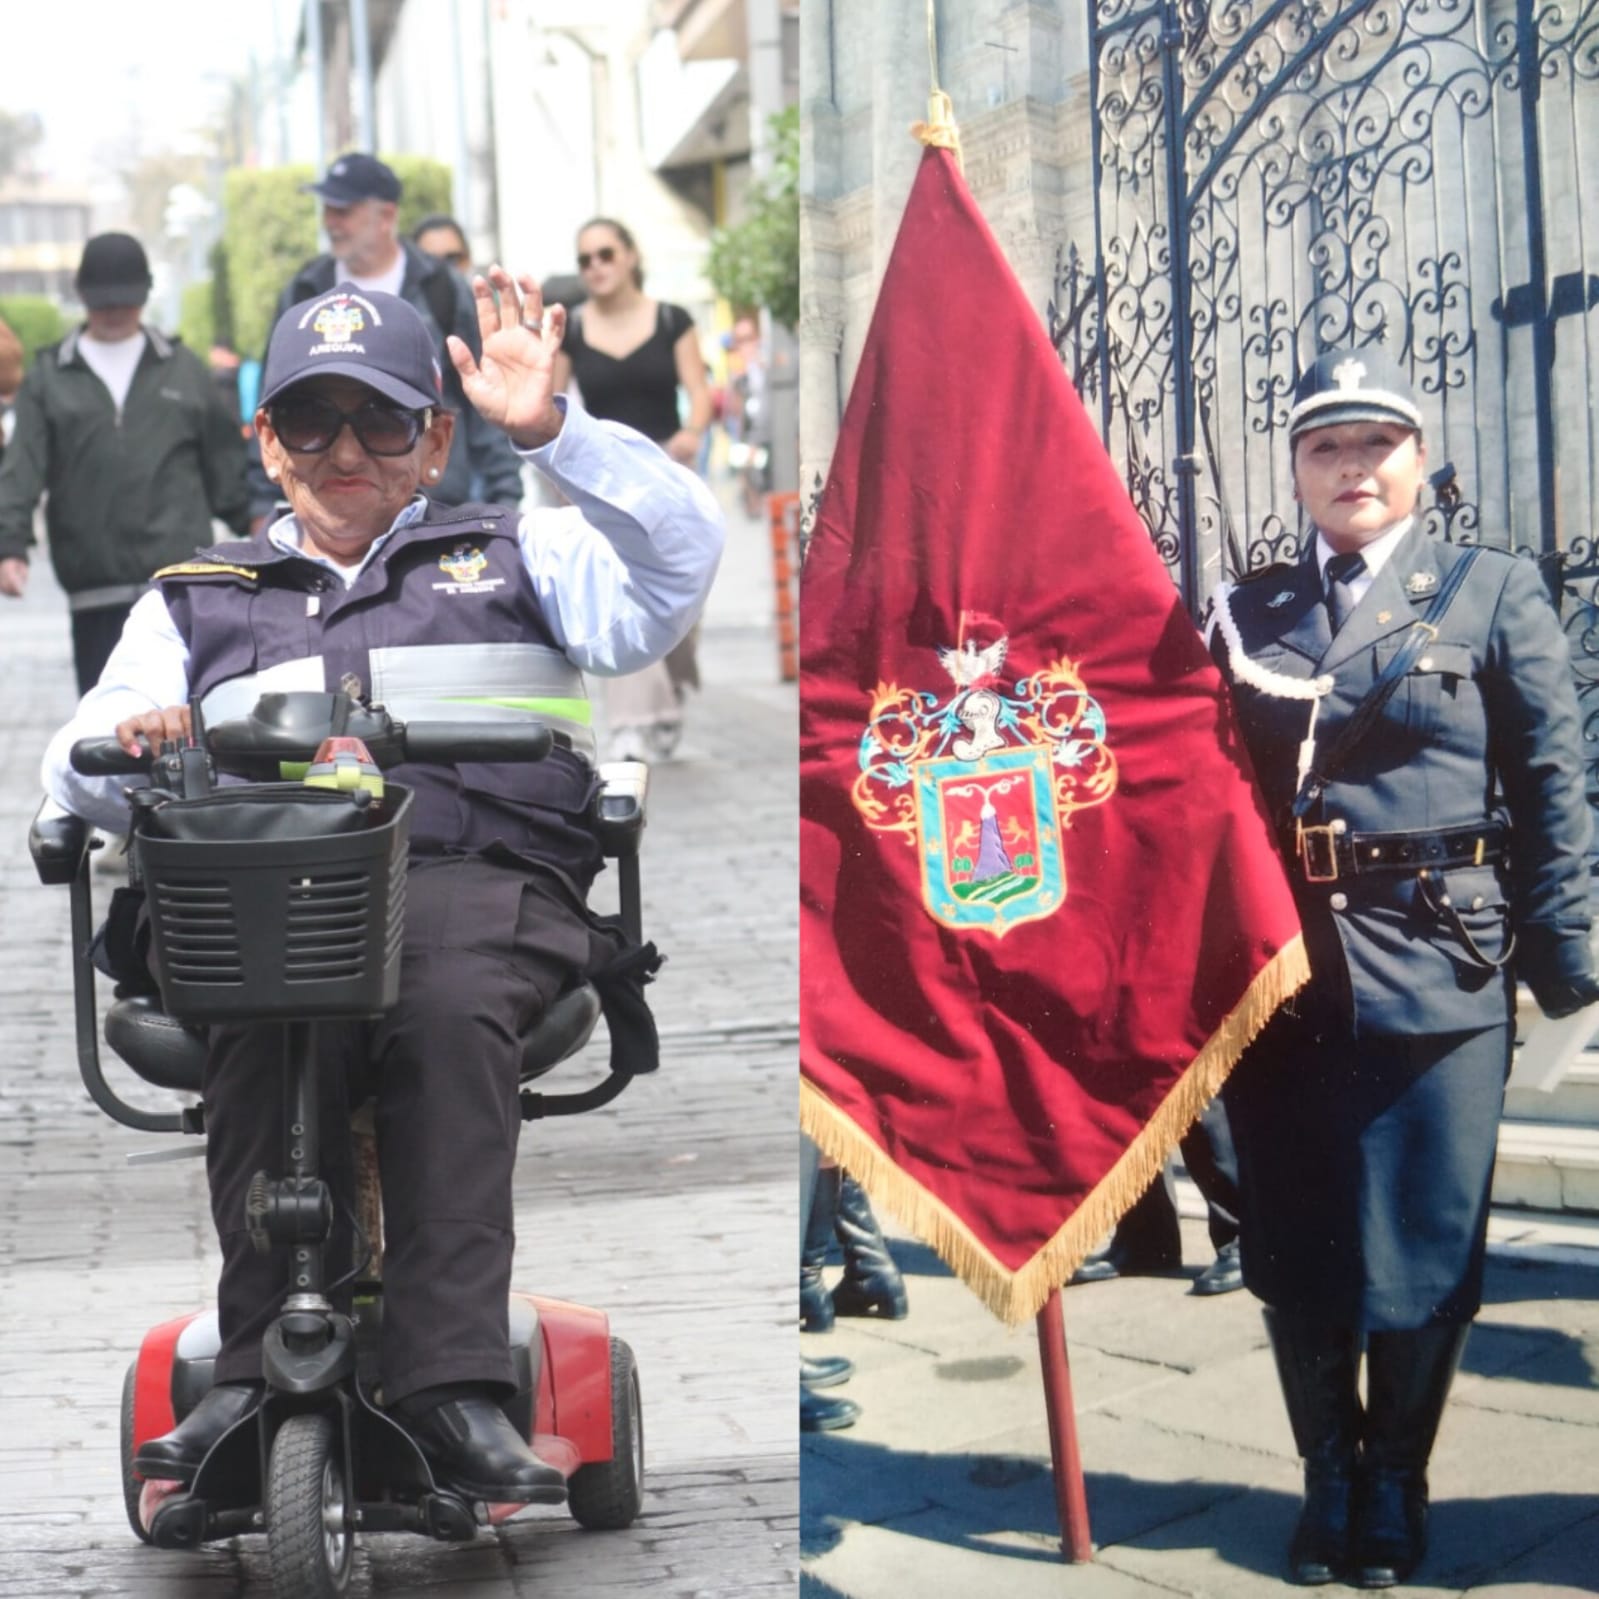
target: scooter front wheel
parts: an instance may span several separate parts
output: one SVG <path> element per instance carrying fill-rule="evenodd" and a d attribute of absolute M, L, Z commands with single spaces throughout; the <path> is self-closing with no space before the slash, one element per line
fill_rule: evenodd
<path fill-rule="evenodd" d="M 275 1590 L 281 1599 L 338 1599 L 346 1591 L 353 1566 L 354 1540 L 348 1519 L 348 1493 L 338 1435 L 332 1416 L 318 1412 L 291 1416 L 278 1431 L 272 1447 L 265 1500 L 269 1561 Z"/>

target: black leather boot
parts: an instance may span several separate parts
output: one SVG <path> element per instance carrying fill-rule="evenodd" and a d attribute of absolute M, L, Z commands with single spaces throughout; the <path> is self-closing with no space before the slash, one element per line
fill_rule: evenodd
<path fill-rule="evenodd" d="M 1359 1334 L 1353 1329 L 1326 1328 L 1267 1308 L 1265 1316 L 1296 1447 L 1304 1463 L 1305 1499 L 1288 1549 L 1290 1580 L 1301 1585 L 1323 1585 L 1335 1580 L 1349 1569 L 1353 1498 L 1361 1422 L 1358 1394 Z"/>
<path fill-rule="evenodd" d="M 848 1399 L 828 1397 L 814 1393 L 802 1380 L 800 1388 L 800 1431 L 813 1432 L 837 1430 L 853 1425 L 860 1415 L 860 1407 Z"/>
<path fill-rule="evenodd" d="M 567 1497 L 566 1479 L 558 1469 L 539 1459 L 485 1388 L 455 1386 L 409 1396 L 397 1409 L 440 1481 L 473 1499 L 493 1503 L 563 1504 Z M 431 1394 L 449 1394 L 430 1403 Z"/>
<path fill-rule="evenodd" d="M 1425 1555 L 1428 1506 L 1427 1467 L 1446 1400 L 1469 1333 L 1469 1324 L 1450 1324 L 1400 1332 L 1372 1332 L 1368 1337 L 1368 1394 L 1355 1581 L 1363 1589 L 1387 1588 L 1406 1581 Z"/>
<path fill-rule="evenodd" d="M 822 1332 L 830 1330 L 834 1323 L 834 1307 L 823 1278 L 823 1265 L 832 1240 L 839 1201 L 841 1174 L 837 1167 L 821 1167 L 816 1176 L 812 1204 L 805 1231 L 800 1264 L 800 1326 L 803 1331 Z"/>
<path fill-rule="evenodd" d="M 887 1247 L 864 1190 L 853 1178 L 844 1173 L 840 1184 L 835 1229 L 844 1257 L 844 1275 L 833 1291 L 832 1304 L 837 1315 L 899 1320 L 907 1317 L 908 1305 L 904 1280 Z"/>
<path fill-rule="evenodd" d="M 220 1383 L 208 1390 L 188 1416 L 171 1431 L 144 1444 L 134 1457 L 134 1470 L 144 1479 L 190 1483 L 206 1455 L 229 1429 L 259 1408 L 264 1390 L 263 1382 Z"/>
<path fill-rule="evenodd" d="M 845 1357 L 813 1357 L 802 1354 L 800 1362 L 800 1375 L 802 1384 L 809 1389 L 826 1389 L 846 1382 L 854 1375 L 854 1364 Z"/>

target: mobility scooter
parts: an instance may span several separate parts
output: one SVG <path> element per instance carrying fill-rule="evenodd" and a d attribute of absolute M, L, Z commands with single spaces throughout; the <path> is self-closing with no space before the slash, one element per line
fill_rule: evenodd
<path fill-rule="evenodd" d="M 133 1463 L 143 1444 L 173 1428 L 209 1389 L 219 1336 L 215 1311 L 191 1313 L 151 1329 L 124 1380 L 120 1448 L 125 1510 L 136 1537 L 164 1548 L 187 1548 L 245 1533 L 265 1533 L 275 1591 L 284 1599 L 337 1599 L 351 1579 L 356 1533 L 407 1531 L 459 1542 L 524 1507 L 479 1504 L 437 1479 L 408 1430 L 383 1409 L 376 1376 L 382 1317 L 381 1216 L 369 1116 L 354 1115 L 357 1266 L 333 1282 L 324 1255 L 333 1230 L 333 1197 L 318 1168 L 322 1139 L 347 1131 L 318 1127 L 316 1033 L 319 1021 L 380 1015 L 397 998 L 411 794 L 380 772 L 403 762 L 536 761 L 552 748 L 551 730 L 533 723 L 405 724 L 340 694 L 264 695 L 248 718 L 196 731 L 184 745 L 131 756 L 110 739 L 79 742 L 72 762 L 84 774 L 148 773 L 149 787 L 132 789 L 131 886 L 142 890 L 160 993 L 119 997 L 104 1019 L 107 1043 L 147 1083 L 198 1095 L 209 1023 L 245 1020 L 283 1029 L 287 1170 L 255 1175 L 246 1210 L 255 1248 L 285 1253 L 290 1290 L 263 1343 L 264 1401 L 221 1436 L 188 1482 L 142 1480 Z M 642 1507 L 643 1437 L 636 1363 L 600 1311 L 517 1292 L 509 1303 L 509 1336 L 519 1389 L 503 1409 L 544 1460 L 565 1474 L 569 1512 L 586 1528 L 625 1528 Z M 70 886 L 77 1051 L 83 1084 L 102 1111 L 136 1130 L 203 1135 L 204 1104 L 159 1114 L 126 1103 L 103 1076 L 98 1050 L 88 824 L 48 803 L 36 818 L 29 841 L 41 881 Z M 606 1103 L 654 1064 L 653 1028 L 611 1024 L 610 1075 L 590 1089 L 564 1094 L 539 1094 L 525 1085 L 583 1047 L 602 1012 L 595 982 L 574 980 L 522 1040 L 523 1118 L 580 1113 Z M 636 972 L 659 962 L 640 936 L 638 858 L 646 769 L 635 762 L 606 766 L 590 820 L 604 853 L 620 867 L 620 925 Z"/>

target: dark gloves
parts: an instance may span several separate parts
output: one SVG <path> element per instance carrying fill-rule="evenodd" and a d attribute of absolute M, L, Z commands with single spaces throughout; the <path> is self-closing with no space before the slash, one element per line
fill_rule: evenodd
<path fill-rule="evenodd" d="M 1542 924 L 1529 924 L 1519 931 L 1516 964 L 1518 973 L 1528 984 L 1542 1012 L 1553 1020 L 1568 1016 L 1599 1001 L 1599 977 L 1595 974 L 1586 928 L 1563 928 Z"/>
<path fill-rule="evenodd" d="M 1551 1019 L 1563 1018 L 1599 1001 L 1599 978 L 1590 972 L 1578 978 L 1532 984 L 1534 995 L 1542 1012 Z"/>

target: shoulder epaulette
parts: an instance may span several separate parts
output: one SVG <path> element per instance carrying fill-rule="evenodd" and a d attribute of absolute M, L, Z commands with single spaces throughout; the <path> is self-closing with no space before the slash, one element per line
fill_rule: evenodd
<path fill-rule="evenodd" d="M 191 561 L 172 564 L 153 573 L 151 582 L 174 577 L 203 577 L 227 575 L 240 577 L 253 581 L 259 581 L 259 572 L 254 569 L 218 562 Z"/>

